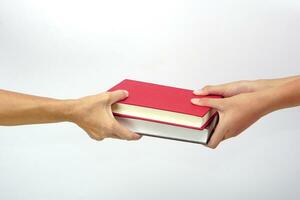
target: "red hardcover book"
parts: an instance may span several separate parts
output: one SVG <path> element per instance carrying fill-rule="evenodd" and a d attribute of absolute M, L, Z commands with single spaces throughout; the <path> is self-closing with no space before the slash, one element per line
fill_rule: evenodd
<path fill-rule="evenodd" d="M 202 143 L 206 143 L 212 131 L 212 126 L 210 122 L 213 121 L 216 111 L 208 107 L 198 106 L 192 104 L 190 100 L 195 97 L 202 98 L 193 94 L 192 90 L 184 89 L 132 80 L 125 79 L 108 91 L 112 91 L 121 89 L 129 91 L 129 97 L 113 105 L 113 113 L 120 122 L 131 130 L 147 135 Z M 220 98 L 220 96 L 209 95 L 208 98 Z"/>

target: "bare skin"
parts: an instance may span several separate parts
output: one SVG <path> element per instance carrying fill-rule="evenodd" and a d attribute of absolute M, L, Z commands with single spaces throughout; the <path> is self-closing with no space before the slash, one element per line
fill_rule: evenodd
<path fill-rule="evenodd" d="M 277 79 L 246 81 L 241 81 L 213 86 L 207 86 L 199 90 L 195 90 L 193 94 L 200 95 L 217 94 L 225 97 L 222 99 L 217 99 L 203 98 L 201 99 L 195 98 L 190 101 L 195 105 L 212 107 L 217 109 L 219 113 L 220 119 L 215 131 L 208 144 L 208 147 L 212 148 L 216 148 L 220 142 L 227 139 L 238 135 L 262 117 L 267 114 L 277 110 L 300 105 L 300 76 Z"/>
<path fill-rule="evenodd" d="M 127 97 L 129 92 L 120 90 L 112 92 L 107 92 L 78 99 L 72 100 L 61 100 L 49 98 L 33 96 L 19 93 L 2 90 L 0 90 L 0 125 L 5 126 L 32 124 L 67 122 L 71 122 L 76 124 L 84 130 L 92 138 L 96 140 L 102 140 L 105 138 L 115 138 L 129 140 L 138 140 L 141 136 L 128 130 L 120 125 L 114 118 L 111 109 L 112 104 Z"/>
<path fill-rule="evenodd" d="M 28 95 L 2 90 L 0 90 L 0 125 L 5 126 L 48 123 L 66 122 L 73 122 L 87 132 L 90 137 L 96 140 L 101 140 L 105 138 L 114 138 L 130 140 L 138 140 L 141 136 L 128 130 L 120 125 L 113 117 L 111 109 L 112 104 L 127 97 L 128 93 L 125 91 L 120 91 L 108 92 L 72 100 L 62 100 Z M 200 90 L 193 91 L 197 95 L 202 95 L 215 94 L 224 95 L 223 99 L 196 98 L 191 100 L 193 104 L 203 106 L 209 106 L 217 109 L 220 116 L 220 120 L 215 132 L 211 138 L 208 147 L 215 148 L 224 140 L 238 135 L 262 117 L 267 114 L 280 109 L 298 106 L 300 105 L 300 76 L 295 76 L 287 78 L 265 80 L 245 81 L 241 81 L 214 86 L 207 86 Z"/>

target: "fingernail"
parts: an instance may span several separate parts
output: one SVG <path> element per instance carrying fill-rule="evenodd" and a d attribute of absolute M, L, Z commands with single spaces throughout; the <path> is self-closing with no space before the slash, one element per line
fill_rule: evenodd
<path fill-rule="evenodd" d="M 199 99 L 195 98 L 194 98 L 190 100 L 192 101 L 191 102 L 194 104 L 198 104 L 196 105 L 200 104 L 200 103 Z"/>
<path fill-rule="evenodd" d="M 123 91 L 125 94 L 127 98 L 129 95 L 128 91 L 124 90 Z"/>
<path fill-rule="evenodd" d="M 134 136 L 134 140 L 137 140 L 141 138 L 142 136 L 138 134 L 135 133 Z"/>
<path fill-rule="evenodd" d="M 193 93 L 196 95 L 205 95 L 205 91 L 201 90 L 202 89 L 196 89 L 198 90 L 194 90 Z"/>

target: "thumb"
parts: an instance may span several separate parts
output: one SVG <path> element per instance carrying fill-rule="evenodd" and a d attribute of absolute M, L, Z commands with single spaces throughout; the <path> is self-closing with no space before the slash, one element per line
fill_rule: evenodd
<path fill-rule="evenodd" d="M 109 104 L 113 104 L 128 97 L 129 93 L 128 95 L 128 91 L 124 90 L 115 90 L 117 91 L 109 92 L 108 93 L 110 98 L 109 99 Z"/>
<path fill-rule="evenodd" d="M 205 106 L 213 108 L 216 108 L 218 110 L 223 110 L 224 100 L 224 99 L 208 98 L 193 98 L 192 100 L 191 98 L 191 103 L 195 105 L 201 106 Z"/>
<path fill-rule="evenodd" d="M 216 85 L 214 86 L 210 85 L 206 86 L 201 89 L 197 90 L 193 90 L 195 91 L 193 93 L 196 95 L 207 95 L 211 94 L 220 95 L 224 96 L 226 89 L 226 85 L 224 84 L 220 85 Z"/>
<path fill-rule="evenodd" d="M 113 120 L 115 121 L 114 133 L 113 134 L 122 139 L 129 140 L 137 140 L 141 138 L 142 136 L 129 130 L 126 128 L 120 125 L 118 121 L 117 123 L 117 120 Z"/>
<path fill-rule="evenodd" d="M 219 123 L 216 128 L 211 137 L 207 145 L 209 147 L 215 149 L 224 138 L 224 136 L 225 130 L 223 126 L 222 125 L 224 124 L 220 124 L 220 120 Z"/>

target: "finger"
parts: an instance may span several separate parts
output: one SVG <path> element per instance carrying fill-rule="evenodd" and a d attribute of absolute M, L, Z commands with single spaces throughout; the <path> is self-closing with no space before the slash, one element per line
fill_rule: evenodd
<path fill-rule="evenodd" d="M 114 139 L 123 139 L 121 137 L 115 134 L 112 134 L 110 137 Z"/>
<path fill-rule="evenodd" d="M 191 103 L 195 105 L 202 106 L 208 106 L 206 107 L 216 108 L 218 110 L 223 110 L 224 106 L 224 99 L 210 98 L 193 98 L 192 100 L 191 98 Z"/>
<path fill-rule="evenodd" d="M 103 136 L 92 131 L 86 131 L 90 137 L 91 138 L 97 141 L 100 141 L 104 139 L 104 137 Z"/>
<path fill-rule="evenodd" d="M 124 90 L 116 90 L 118 91 L 108 92 L 108 93 L 110 97 L 109 100 L 109 104 L 113 104 L 128 97 L 129 93 L 128 95 L 128 91 Z"/>
<path fill-rule="evenodd" d="M 197 90 L 194 90 L 193 94 L 194 93 L 196 95 L 210 95 L 208 94 L 222 95 L 224 96 L 226 92 L 227 86 L 226 88 L 226 84 L 221 84 L 223 85 L 216 85 L 214 86 L 210 85 L 206 86 L 201 89 Z"/>
<path fill-rule="evenodd" d="M 122 139 L 129 140 L 137 140 L 141 138 L 142 136 L 136 133 L 134 133 L 130 131 L 126 128 L 122 126 L 116 121 L 115 120 L 115 124 L 113 130 L 113 134 L 118 136 Z"/>
<path fill-rule="evenodd" d="M 220 143 L 224 138 L 224 131 L 221 124 L 218 124 L 215 130 L 210 139 L 208 144 L 206 145 L 209 147 L 213 149 L 215 149 Z"/>
<path fill-rule="evenodd" d="M 93 131 L 87 128 L 85 128 L 79 125 L 80 128 L 86 132 L 89 137 L 93 139 L 99 141 L 104 139 L 98 135 Z"/>

